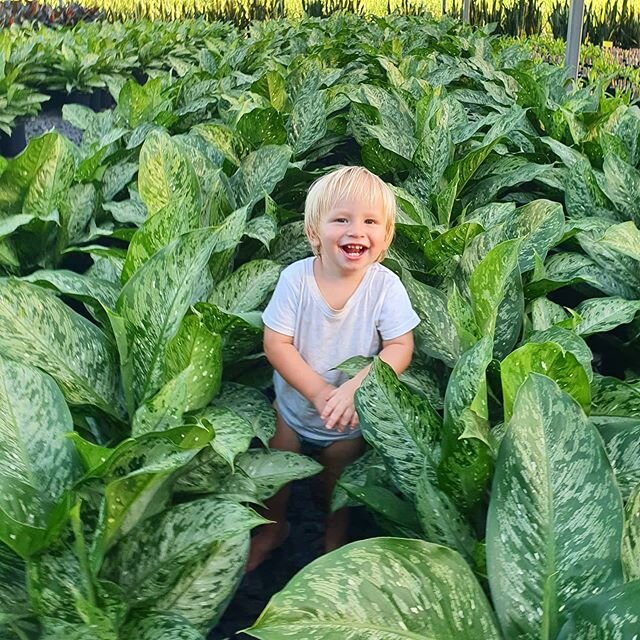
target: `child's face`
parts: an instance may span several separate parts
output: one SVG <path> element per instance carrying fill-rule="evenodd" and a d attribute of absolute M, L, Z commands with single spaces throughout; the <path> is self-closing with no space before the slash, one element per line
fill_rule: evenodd
<path fill-rule="evenodd" d="M 345 275 L 365 269 L 378 260 L 380 254 L 388 248 L 390 242 L 386 240 L 386 218 L 381 203 L 371 202 L 366 199 L 355 197 L 336 202 L 333 207 L 322 216 L 317 233 L 310 233 L 310 241 L 319 248 L 320 258 L 324 267 L 339 275 Z"/>

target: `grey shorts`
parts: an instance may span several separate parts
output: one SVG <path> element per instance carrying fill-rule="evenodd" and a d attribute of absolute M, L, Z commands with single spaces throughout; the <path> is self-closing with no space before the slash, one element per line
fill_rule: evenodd
<path fill-rule="evenodd" d="M 334 443 L 339 441 L 356 439 L 362 437 L 360 427 L 348 431 L 340 432 L 336 430 L 326 430 L 326 437 L 317 431 L 302 427 L 295 427 L 286 422 L 280 413 L 276 400 L 273 405 L 283 421 L 296 435 L 301 444 L 319 448 L 325 448 Z"/>

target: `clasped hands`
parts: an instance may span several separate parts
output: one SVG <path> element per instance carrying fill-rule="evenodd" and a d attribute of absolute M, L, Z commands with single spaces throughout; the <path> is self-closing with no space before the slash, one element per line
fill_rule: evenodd
<path fill-rule="evenodd" d="M 325 425 L 329 429 L 336 429 L 341 432 L 348 428 L 352 429 L 358 426 L 359 422 L 354 403 L 354 396 L 356 391 L 359 386 L 359 381 L 353 378 L 348 380 L 338 387 L 328 384 L 321 390 L 313 400 L 314 405 Z"/>

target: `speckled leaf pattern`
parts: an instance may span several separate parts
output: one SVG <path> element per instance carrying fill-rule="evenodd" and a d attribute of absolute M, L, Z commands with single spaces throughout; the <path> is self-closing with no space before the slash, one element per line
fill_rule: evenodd
<path fill-rule="evenodd" d="M 308 242 L 304 233 L 304 223 L 300 221 L 296 221 L 291 223 L 283 225 L 279 230 L 271 246 L 269 258 L 285 266 L 303 258 L 310 256 L 312 252 Z"/>
<path fill-rule="evenodd" d="M 469 287 L 476 321 L 483 334 L 494 337 L 494 352 L 498 358 L 504 357 L 513 348 L 521 329 L 524 304 L 520 274 L 518 267 L 518 253 L 521 240 L 509 240 L 499 244 L 491 250 L 474 271 L 469 281 Z"/>
<path fill-rule="evenodd" d="M 640 580 L 640 482 L 627 501 L 625 508 L 625 521 L 622 545 L 622 556 L 625 572 L 626 581 L 636 580 Z"/>
<path fill-rule="evenodd" d="M 197 303 L 196 308 L 209 330 L 222 336 L 222 355 L 224 363 L 233 363 L 258 350 L 262 343 L 263 329 L 259 314 L 257 318 L 250 314 L 235 314 L 227 313 L 215 306 L 207 303 Z"/>
<path fill-rule="evenodd" d="M 487 523 L 487 566 L 493 601 L 506 638 L 553 639 L 578 599 L 622 583 L 622 567 L 620 553 L 623 520 L 622 501 L 597 430 L 588 421 L 576 402 L 547 377 L 532 373 L 519 390 L 509 427 L 500 445 Z"/>
<path fill-rule="evenodd" d="M 19 554 L 25 557 L 39 550 L 47 541 L 49 527 L 58 527 L 61 521 L 58 505 L 64 505 L 65 493 L 70 490 L 82 471 L 80 461 L 72 445 L 64 435 L 73 428 L 70 412 L 58 387 L 50 377 L 34 368 L 0 357 L 0 539 Z"/>
<path fill-rule="evenodd" d="M 640 384 L 633 385 L 613 377 L 594 375 L 591 387 L 592 398 L 591 415 L 598 416 L 605 416 L 636 417 L 640 416 Z"/>
<path fill-rule="evenodd" d="M 254 435 L 266 446 L 275 433 L 275 412 L 271 404 L 263 393 L 255 388 L 231 382 L 224 382 L 219 395 L 213 401 L 214 405 L 225 408 L 237 414 L 250 424 Z"/>
<path fill-rule="evenodd" d="M 181 615 L 203 633 L 215 626 L 228 604 L 243 576 L 248 555 L 250 540 L 249 532 L 245 532 L 214 544 L 198 555 L 194 556 L 185 568 L 175 586 L 165 595 L 152 603 L 155 609 Z"/>
<path fill-rule="evenodd" d="M 136 615 L 124 628 L 122 632 L 122 637 L 138 640 L 205 640 L 204 636 L 194 627 L 183 618 L 177 615 L 166 613 L 149 612 Z"/>
<path fill-rule="evenodd" d="M 234 411 L 225 407 L 209 406 L 197 412 L 193 417 L 198 423 L 213 431 L 214 438 L 210 446 L 233 468 L 235 459 L 237 455 L 247 450 L 254 435 L 251 423 Z"/>
<path fill-rule="evenodd" d="M 487 399 L 486 370 L 492 358 L 492 340 L 486 336 L 463 354 L 455 366 L 448 383 L 444 401 L 444 413 L 442 441 L 443 446 L 442 457 L 438 470 L 438 484 L 454 501 L 458 508 L 466 509 L 476 503 L 482 496 L 491 471 L 491 454 L 486 444 L 477 438 L 462 438 L 467 428 L 468 413 L 472 412 L 478 420 L 487 420 Z"/>
<path fill-rule="evenodd" d="M 539 297 L 532 301 L 530 309 L 531 313 L 531 323 L 533 331 L 543 331 L 552 327 L 553 325 L 566 319 L 567 313 L 562 306 L 551 301 L 545 297 Z"/>
<path fill-rule="evenodd" d="M 350 544 L 313 562 L 294 577 L 282 591 L 274 596 L 258 620 L 247 632 L 254 637 L 263 640 L 399 640 L 499 640 L 500 636 L 485 596 L 470 569 L 458 554 L 446 548 L 416 540 L 379 538 Z"/>
<path fill-rule="evenodd" d="M 607 228 L 601 240 L 602 243 L 629 257 L 640 260 L 640 231 L 634 222 L 629 221 L 621 224 L 613 225 Z"/>
<path fill-rule="evenodd" d="M 413 394 L 402 385 L 391 367 L 379 359 L 375 359 L 370 371 L 356 393 L 355 402 L 364 438 L 379 452 L 389 471 L 394 484 L 406 497 L 414 498 L 417 482 L 421 474 L 425 456 L 430 455 L 440 429 L 440 418 L 424 398 Z"/>
<path fill-rule="evenodd" d="M 115 308 L 115 304 L 119 293 L 119 288 L 113 283 L 99 278 L 62 269 L 55 270 L 39 270 L 22 279 L 43 286 L 49 286 L 61 293 L 90 303 L 102 305 L 111 309 Z"/>
<path fill-rule="evenodd" d="M 0 549 L 0 630 L 4 623 L 30 614 L 30 608 L 26 586 L 25 562 L 7 547 L 3 545 Z"/>
<path fill-rule="evenodd" d="M 403 271 L 402 280 L 412 301 L 413 306 L 421 321 L 414 331 L 417 349 L 424 354 L 440 359 L 448 366 L 453 367 L 459 355 L 460 349 L 456 328 L 449 314 L 447 307 L 447 298 L 441 291 L 417 281 L 408 272 Z"/>
<path fill-rule="evenodd" d="M 416 507 L 418 518 L 426 539 L 431 542 L 443 545 L 458 551 L 467 561 L 471 561 L 476 542 L 469 524 L 459 511 L 451 499 L 438 487 L 432 469 L 426 464 L 418 480 L 416 495 Z"/>
<path fill-rule="evenodd" d="M 251 153 L 243 159 L 239 169 L 231 178 L 232 187 L 239 205 L 252 205 L 267 194 L 271 194 L 276 185 L 283 179 L 288 167 L 291 154 L 291 149 L 286 145 L 267 145 Z"/>
<path fill-rule="evenodd" d="M 320 140 L 325 136 L 327 128 L 327 116 L 325 104 L 325 91 L 313 91 L 301 95 L 294 103 L 288 123 L 289 137 L 289 143 L 292 147 L 294 156 L 298 157 L 310 149 L 314 143 Z"/>
<path fill-rule="evenodd" d="M 607 196 L 624 216 L 640 224 L 640 204 L 637 195 L 640 191 L 640 172 L 613 153 L 607 153 L 604 158 L 603 166 L 604 178 L 600 185 Z"/>
<path fill-rule="evenodd" d="M 185 234 L 157 253 L 127 282 L 118 299 L 117 312 L 123 318 L 127 342 L 127 359 L 122 362 L 123 384 L 130 387 L 132 396 L 130 409 L 133 410 L 156 393 L 162 382 L 164 360 L 167 344 L 174 337 L 191 302 L 193 294 L 218 240 L 218 229 L 202 229 Z"/>
<path fill-rule="evenodd" d="M 211 333 L 196 316 L 189 316 L 184 319 L 180 329 L 167 346 L 164 377 L 169 379 L 155 396 L 138 408 L 132 422 L 132 436 L 155 431 L 160 431 L 181 425 L 184 412 L 199 409 L 207 405 L 219 390 L 222 374 L 222 340 L 220 335 Z"/>
<path fill-rule="evenodd" d="M 23 213 L 39 217 L 45 216 L 57 208 L 59 199 L 66 191 L 72 180 L 75 167 L 71 144 L 61 135 L 55 132 L 51 132 L 30 141 L 25 151 L 10 162 L 0 177 L 0 210 L 5 214 L 14 214 Z"/>
<path fill-rule="evenodd" d="M 613 296 L 611 297 L 589 299 L 580 303 L 575 311 L 583 318 L 575 330 L 580 334 L 586 336 L 609 331 L 622 324 L 626 324 L 632 321 L 640 308 L 640 300 L 628 300 Z"/>
<path fill-rule="evenodd" d="M 584 599 L 579 604 L 559 633 L 556 640 L 637 640 L 640 623 L 640 580 L 635 580 L 626 584 Z"/>
<path fill-rule="evenodd" d="M 251 449 L 237 457 L 236 467 L 243 472 L 255 483 L 257 500 L 264 500 L 274 495 L 283 486 L 291 481 L 308 477 L 315 475 L 322 470 L 322 466 L 313 459 L 290 452 L 275 450 L 268 451 L 257 449 Z"/>
<path fill-rule="evenodd" d="M 105 576 L 118 582 L 130 596 L 133 604 L 152 606 L 160 598 L 170 593 L 193 568 L 191 565 L 193 558 L 205 553 L 215 545 L 248 533 L 250 529 L 266 521 L 253 511 L 233 502 L 204 498 L 174 506 L 138 526 L 120 542 L 105 562 Z M 219 576 L 222 587 L 226 580 L 234 582 L 237 577 L 234 570 Z"/>
<path fill-rule="evenodd" d="M 357 506 L 359 503 L 351 498 L 341 487 L 341 484 L 347 483 L 353 486 L 363 486 L 368 484 L 369 476 L 370 471 L 385 476 L 386 474 L 383 464 L 377 451 L 372 448 L 368 448 L 362 455 L 353 462 L 347 465 L 339 477 L 331 497 L 331 511 L 335 511 L 346 506 Z"/>
<path fill-rule="evenodd" d="M 268 260 L 253 260 L 242 265 L 226 278 L 217 284 L 209 298 L 208 302 L 228 312 L 235 313 L 247 312 L 257 309 L 273 289 L 277 281 L 282 267 L 278 263 Z"/>
<path fill-rule="evenodd" d="M 181 214 L 186 218 L 200 210 L 200 192 L 196 176 L 187 154 L 179 143 L 163 131 L 152 131 L 146 138 L 140 152 L 138 180 L 139 193 L 147 208 L 148 215 L 152 216 L 172 203 L 177 204 Z"/>
<path fill-rule="evenodd" d="M 271 243 L 277 235 L 278 227 L 277 219 L 269 215 L 262 215 L 252 219 L 247 223 L 245 231 L 246 236 L 259 240 L 264 246 L 268 250 Z"/>
<path fill-rule="evenodd" d="M 115 351 L 106 335 L 94 325 L 68 307 L 54 295 L 34 285 L 16 280 L 0 280 L 0 353 L 19 361 L 43 369 L 58 382 L 68 403 L 72 405 L 94 405 L 106 413 L 120 417 L 124 416 Z"/>
<path fill-rule="evenodd" d="M 597 427 L 603 439 L 606 451 L 624 501 L 628 501 L 636 487 L 640 486 L 640 418 L 596 417 L 591 420 Z"/>
<path fill-rule="evenodd" d="M 593 378 L 592 362 L 593 356 L 591 350 L 583 338 L 571 330 L 556 326 L 552 326 L 544 330 L 534 332 L 528 338 L 528 342 L 540 344 L 546 342 L 553 342 L 559 345 L 565 351 L 573 354 L 584 369 L 590 383 Z M 542 370 L 543 375 L 549 375 Z"/>
<path fill-rule="evenodd" d="M 515 399 L 519 389 L 530 373 L 537 373 L 542 374 L 554 380 L 562 390 L 568 393 L 582 406 L 585 411 L 589 410 L 591 398 L 589 381 L 584 369 L 573 354 L 565 350 L 555 342 L 546 342 L 542 343 L 528 343 L 513 352 L 501 362 L 501 374 L 503 394 L 504 417 L 505 422 L 510 419 Z"/>

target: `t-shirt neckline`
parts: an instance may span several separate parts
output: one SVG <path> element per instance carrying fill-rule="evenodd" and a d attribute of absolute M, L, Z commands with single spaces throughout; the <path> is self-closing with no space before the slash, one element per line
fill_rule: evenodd
<path fill-rule="evenodd" d="M 376 265 L 371 263 L 364 276 L 354 291 L 341 309 L 336 309 L 330 305 L 323 296 L 315 277 L 313 266 L 317 257 L 313 256 L 308 258 L 306 267 L 308 276 L 311 283 L 312 293 L 320 303 L 322 308 L 326 315 L 333 317 L 338 317 L 344 314 L 353 303 L 353 301 L 359 297 L 364 289 Z"/>

